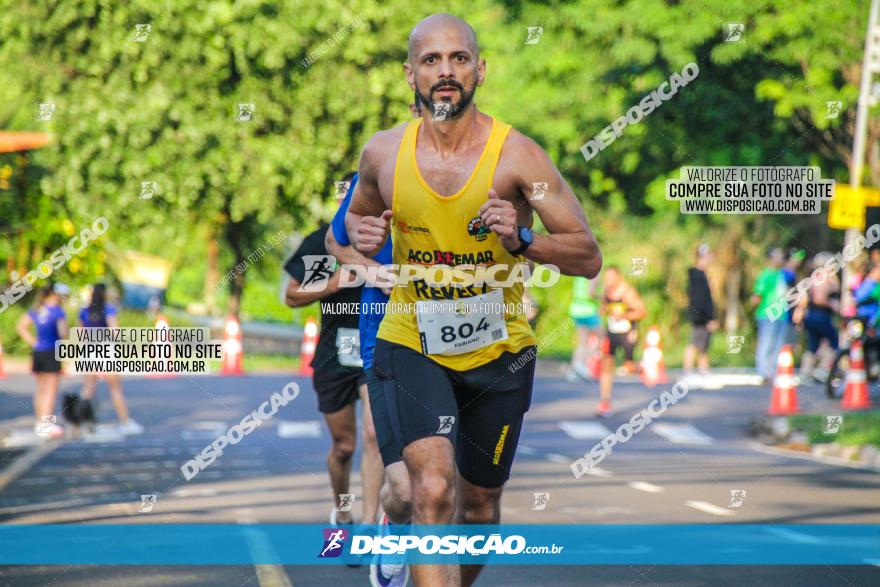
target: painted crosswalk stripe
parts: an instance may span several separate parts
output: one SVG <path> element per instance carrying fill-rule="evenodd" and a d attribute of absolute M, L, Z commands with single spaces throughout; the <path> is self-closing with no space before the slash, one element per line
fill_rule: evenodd
<path fill-rule="evenodd" d="M 570 463 L 573 459 L 568 458 L 563 455 L 554 453 L 546 454 L 546 460 L 553 462 L 560 463 Z"/>
<path fill-rule="evenodd" d="M 610 434 L 610 430 L 601 423 L 592 421 L 561 421 L 559 424 L 560 429 L 573 439 L 579 440 L 588 439 L 600 439 L 604 438 Z"/>
<path fill-rule="evenodd" d="M 284 438 L 321 438 L 321 422 L 317 420 L 310 420 L 308 421 L 295 421 L 297 422 L 285 421 L 279 422 L 277 429 L 279 437 Z"/>
<path fill-rule="evenodd" d="M 585 472 L 586 475 L 603 478 L 611 477 L 613 475 L 610 471 L 596 467 L 592 467 Z"/>
<path fill-rule="evenodd" d="M 183 498 L 188 497 L 205 497 L 217 495 L 218 491 L 214 489 L 179 489 L 171 492 L 174 496 Z"/>
<path fill-rule="evenodd" d="M 661 487 L 648 482 L 638 481 L 633 481 L 628 483 L 628 486 L 633 489 L 650 493 L 660 493 L 665 490 Z"/>
<path fill-rule="evenodd" d="M 672 443 L 679 444 L 709 445 L 713 443 L 713 439 L 699 430 L 691 424 L 680 424 L 656 423 L 650 428 L 656 433 Z"/>
<path fill-rule="evenodd" d="M 702 512 L 718 516 L 732 516 L 735 514 L 728 509 L 703 501 L 686 501 L 685 505 Z"/>

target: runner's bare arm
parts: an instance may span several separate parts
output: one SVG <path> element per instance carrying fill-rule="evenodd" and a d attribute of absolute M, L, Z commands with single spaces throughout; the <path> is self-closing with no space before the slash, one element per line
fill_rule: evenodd
<path fill-rule="evenodd" d="M 66 340 L 69 336 L 69 327 L 67 322 L 65 318 L 60 318 L 56 321 L 56 325 L 59 335 L 59 337 Z"/>
<path fill-rule="evenodd" d="M 627 320 L 634 321 L 638 321 L 645 317 L 646 311 L 643 301 L 634 287 L 630 286 L 627 290 L 623 297 L 623 300 L 629 309 L 624 316 Z"/>
<path fill-rule="evenodd" d="M 301 283 L 297 280 L 291 277 L 288 282 L 288 285 L 285 294 L 285 304 L 291 307 L 302 307 L 324 298 L 339 291 L 340 271 L 336 271 L 329 279 L 326 288 L 320 291 L 300 291 Z"/>
<path fill-rule="evenodd" d="M 334 256 L 340 264 L 345 264 L 365 266 L 380 265 L 376 261 L 363 255 L 352 246 L 343 246 L 335 239 L 332 228 L 327 233 L 325 240 L 325 246 L 329 254 Z"/>
<path fill-rule="evenodd" d="M 563 274 L 576 275 L 592 278 L 598 274 L 602 264 L 602 256 L 597 242 L 590 229 L 581 206 L 574 193 L 545 152 L 536 142 L 512 129 L 503 150 L 503 168 L 512 175 L 515 186 L 521 196 L 516 206 L 518 223 L 523 225 L 530 214 L 522 214 L 526 204 L 536 211 L 549 235 L 534 235 L 534 241 L 524 255 L 529 259 L 539 263 L 556 265 Z M 510 229 L 512 242 L 518 246 L 519 242 L 515 223 Z M 535 197 L 535 183 L 543 190 L 543 194 Z"/>
<path fill-rule="evenodd" d="M 16 324 L 16 330 L 23 340 L 27 343 L 29 347 L 33 347 L 36 343 L 36 338 L 29 332 L 29 324 L 32 324 L 33 322 L 29 315 L 25 312 L 18 320 Z"/>
<path fill-rule="evenodd" d="M 358 251 L 369 257 L 373 256 L 382 248 L 390 231 L 390 212 L 381 194 L 378 181 L 381 161 L 388 153 L 386 132 L 378 133 L 367 143 L 360 158 L 358 172 L 359 176 L 345 220 L 346 228 L 353 246 Z"/>
<path fill-rule="evenodd" d="M 355 265 L 363 267 L 367 267 L 374 266 L 379 267 L 381 264 L 372 259 L 366 257 L 359 252 L 352 246 L 344 246 L 338 243 L 335 238 L 332 229 L 329 229 L 325 238 L 325 246 L 329 254 L 334 256 L 340 264 L 347 265 Z M 368 274 L 366 281 L 367 285 L 380 285 L 371 281 Z M 390 290 L 383 287 L 383 291 L 390 296 Z"/>

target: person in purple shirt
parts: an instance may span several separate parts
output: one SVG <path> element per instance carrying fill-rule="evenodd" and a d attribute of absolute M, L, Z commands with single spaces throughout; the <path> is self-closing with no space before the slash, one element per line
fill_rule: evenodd
<path fill-rule="evenodd" d="M 104 327 L 118 328 L 117 310 L 107 299 L 106 284 L 98 283 L 93 286 L 92 296 L 89 305 L 80 309 L 79 316 L 79 325 L 84 328 Z M 105 373 L 101 376 L 106 380 L 109 388 L 111 399 L 119 421 L 118 431 L 125 435 L 135 435 L 143 432 L 143 426 L 130 418 L 119 375 L 115 373 Z M 99 374 L 93 373 L 85 374 L 81 398 L 84 403 L 82 411 L 85 420 L 93 425 L 95 421 L 94 407 L 92 402 L 96 389 Z"/>
<path fill-rule="evenodd" d="M 42 438 L 57 438 L 63 434 L 63 428 L 55 423 L 54 414 L 60 378 L 61 366 L 55 355 L 55 342 L 68 337 L 68 329 L 65 313 L 61 305 L 62 295 L 69 293 L 69 288 L 61 283 L 53 285 L 49 284 L 39 289 L 35 305 L 17 321 L 16 330 L 25 342 L 32 347 L 33 370 L 37 383 L 37 388 L 34 400 L 36 422 L 35 433 Z"/>

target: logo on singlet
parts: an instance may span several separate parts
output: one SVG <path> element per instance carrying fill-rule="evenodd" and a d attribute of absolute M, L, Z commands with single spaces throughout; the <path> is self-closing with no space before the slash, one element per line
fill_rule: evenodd
<path fill-rule="evenodd" d="M 469 221 L 467 227 L 468 234 L 475 237 L 477 241 L 482 241 L 486 239 L 490 231 L 488 227 L 483 222 L 481 216 L 476 216 Z"/>
<path fill-rule="evenodd" d="M 430 234 L 430 230 L 428 228 L 409 224 L 405 221 L 399 221 L 398 226 L 401 232 L 408 234 L 413 233 L 417 233 Z"/>

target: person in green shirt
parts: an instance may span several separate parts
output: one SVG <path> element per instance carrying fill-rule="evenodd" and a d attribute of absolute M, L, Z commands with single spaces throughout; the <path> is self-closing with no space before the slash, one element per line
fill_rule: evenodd
<path fill-rule="evenodd" d="M 777 356 L 782 347 L 788 326 L 787 320 L 785 316 L 774 318 L 769 309 L 776 301 L 785 295 L 786 289 L 786 283 L 781 270 L 785 260 L 785 256 L 782 248 L 774 247 L 768 253 L 768 266 L 764 268 L 758 276 L 753 287 L 752 303 L 756 308 L 755 315 L 757 322 L 758 338 L 756 348 L 756 372 L 768 381 L 773 379 Z"/>
<path fill-rule="evenodd" d="M 575 277 L 573 282 L 572 297 L 568 310 L 570 318 L 574 321 L 577 333 L 577 343 L 571 358 L 571 366 L 565 377 L 572 382 L 577 381 L 579 377 L 586 379 L 591 379 L 587 363 L 590 356 L 600 351 L 600 343 L 601 321 L 599 314 L 599 303 L 595 294 L 597 282 L 595 279 L 591 280 L 581 277 Z"/>

